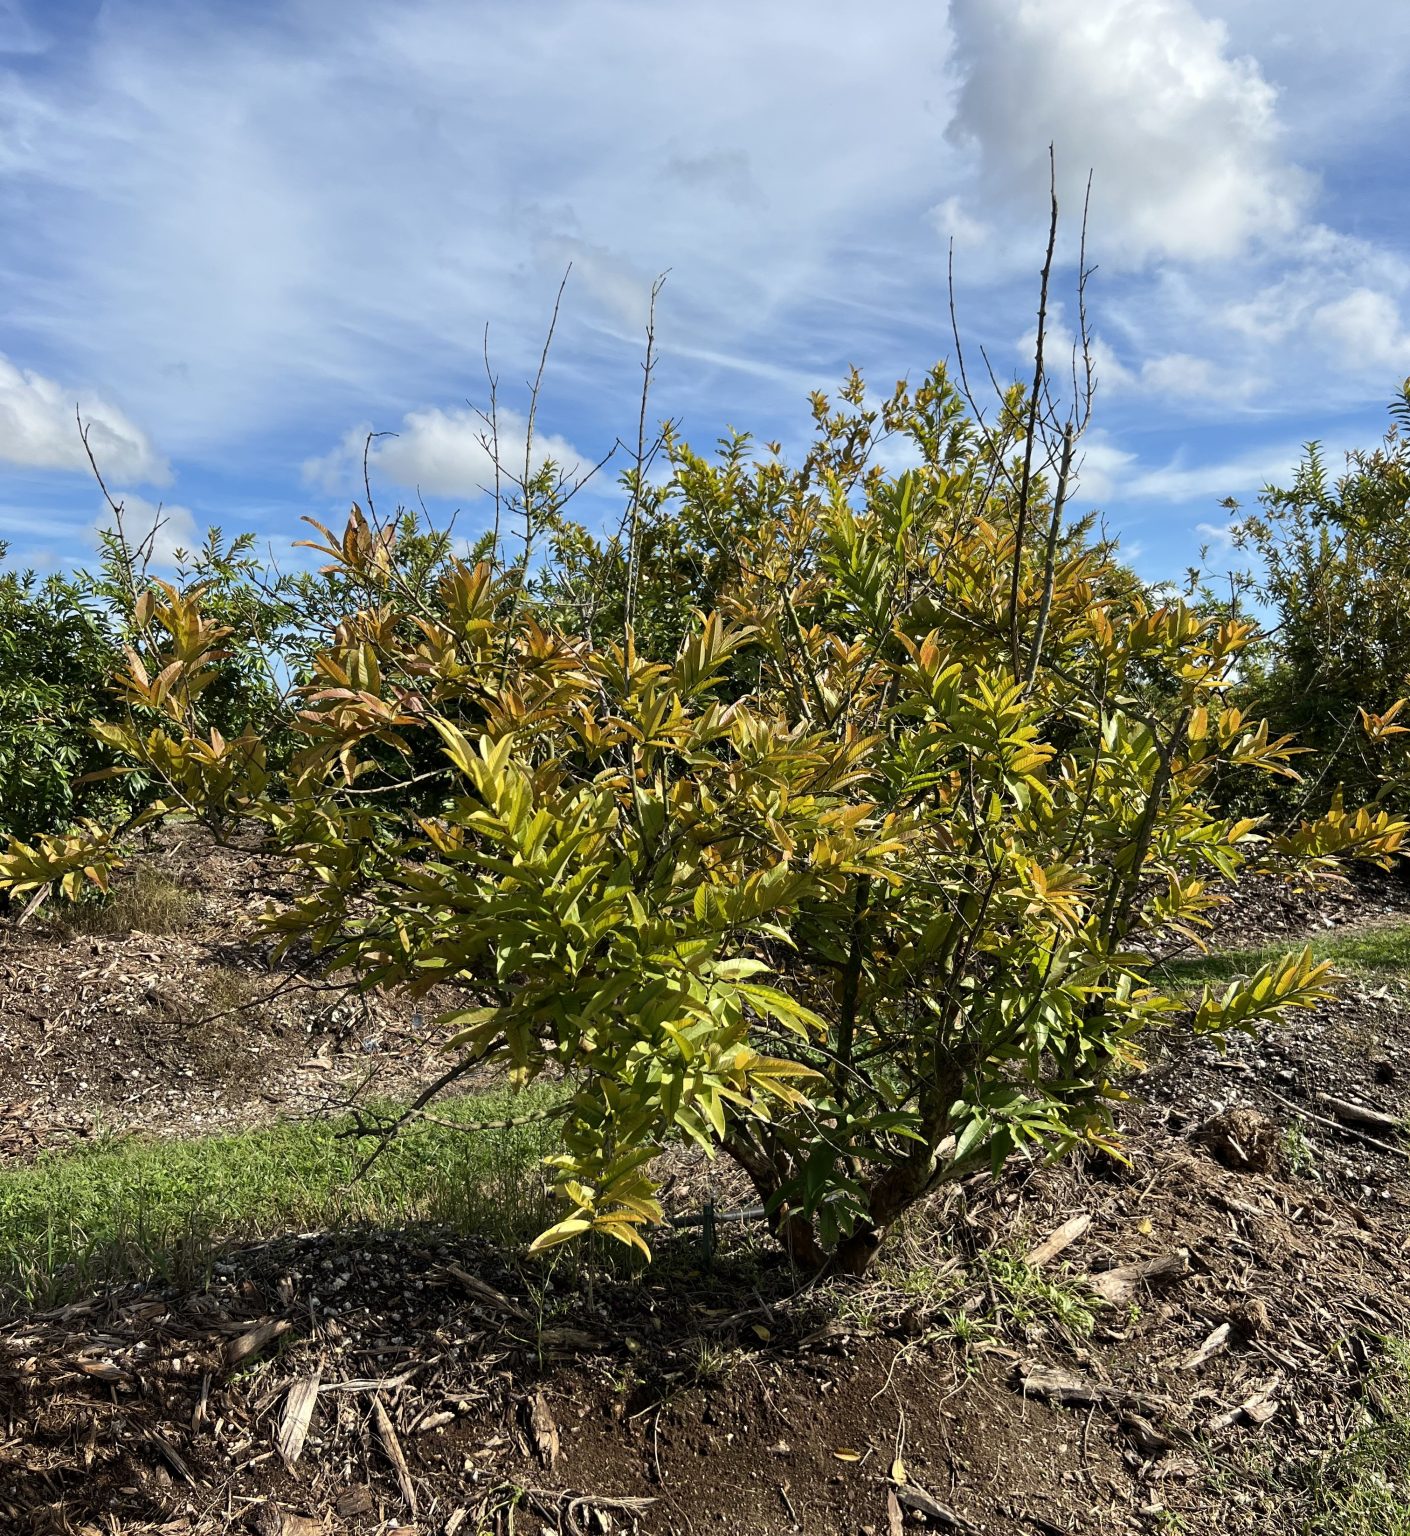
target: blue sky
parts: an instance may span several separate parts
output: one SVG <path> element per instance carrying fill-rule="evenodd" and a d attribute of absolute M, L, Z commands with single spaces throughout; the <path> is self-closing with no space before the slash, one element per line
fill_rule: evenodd
<path fill-rule="evenodd" d="M 857 363 L 881 388 L 949 353 L 945 255 L 954 237 L 962 332 L 1006 374 L 1026 371 L 1045 210 L 1046 144 L 1055 142 L 1070 236 L 1091 167 L 1090 301 L 1100 384 L 1077 507 L 1099 509 L 1149 578 L 1177 575 L 1228 520 L 1219 503 L 1287 474 L 1308 437 L 1336 452 L 1380 437 L 1391 392 L 1410 367 L 1410 7 L 1377 0 L 984 0 L 668 5 L 642 0 L 290 0 L 0 0 L 0 532 L 14 562 L 50 569 L 89 558 L 101 507 L 72 424 L 76 403 L 90 421 L 103 472 L 139 520 L 166 503 L 166 548 L 213 522 L 287 546 L 301 513 L 337 518 L 360 487 L 362 436 L 375 427 L 374 486 L 383 507 L 417 497 L 469 534 L 486 520 L 477 407 L 487 403 L 481 348 L 485 324 L 511 439 L 563 269 L 573 263 L 538 423 L 555 456 L 588 464 L 634 427 L 647 296 L 655 274 L 671 269 L 659 307 L 653 415 L 677 417 L 698 448 L 732 424 L 796 447 L 807 432 L 806 395 Z M 613 518 L 620 498 L 607 475 L 579 505 L 587 518 Z M 1070 293 L 1074 250 L 1067 244 L 1060 289 Z"/>

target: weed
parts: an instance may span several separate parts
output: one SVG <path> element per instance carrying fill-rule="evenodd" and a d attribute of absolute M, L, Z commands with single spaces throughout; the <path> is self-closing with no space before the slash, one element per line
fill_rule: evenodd
<path fill-rule="evenodd" d="M 63 928 L 74 934 L 117 936 L 136 930 L 148 933 L 168 933 L 178 931 L 189 923 L 199 908 L 199 898 L 193 891 L 176 883 L 159 870 L 143 865 L 128 879 L 115 881 L 105 900 L 80 902 L 67 910 L 62 920 Z"/>
<path fill-rule="evenodd" d="M 1363 1424 L 1341 1445 L 1301 1470 L 1310 1503 L 1307 1536 L 1410 1536 L 1410 1340 L 1386 1340 L 1384 1358 L 1368 1384 Z"/>
<path fill-rule="evenodd" d="M 997 1324 L 992 1318 L 961 1310 L 956 1310 L 943 1315 L 935 1327 L 939 1336 L 948 1336 L 963 1349 L 968 1350 L 997 1339 L 999 1331 Z"/>
<path fill-rule="evenodd" d="M 1307 1137 L 1300 1122 L 1295 1122 L 1284 1128 L 1280 1140 L 1283 1161 L 1289 1173 L 1295 1176 L 1318 1178 L 1318 1155 L 1314 1146 Z"/>
<path fill-rule="evenodd" d="M 1011 1253 L 997 1251 L 983 1255 L 982 1262 L 987 1271 L 997 1310 L 1023 1328 L 1050 1320 L 1073 1334 L 1084 1337 L 1093 1331 L 1095 1320 L 1091 1299 L 1075 1288 L 1045 1274 Z"/>
<path fill-rule="evenodd" d="M 232 967 L 216 965 L 204 971 L 199 979 L 205 1017 L 211 1018 L 233 1013 L 250 1001 L 257 991 L 257 984 L 250 975 Z"/>
<path fill-rule="evenodd" d="M 728 1379 L 738 1364 L 736 1354 L 725 1348 L 718 1342 L 698 1336 L 692 1343 L 690 1367 L 690 1376 L 694 1384 L 704 1387 L 719 1385 Z"/>

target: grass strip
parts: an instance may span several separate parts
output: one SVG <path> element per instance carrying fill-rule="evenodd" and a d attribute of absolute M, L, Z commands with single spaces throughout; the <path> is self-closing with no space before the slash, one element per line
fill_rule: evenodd
<path fill-rule="evenodd" d="M 1410 983 L 1410 924 L 1389 924 L 1347 933 L 1331 932 L 1306 940 L 1317 960 L 1330 960 L 1346 974 L 1369 980 Z M 1265 964 L 1304 947 L 1301 942 L 1288 941 L 1247 948 L 1167 960 L 1155 969 L 1154 978 L 1166 985 L 1182 988 L 1224 983 L 1248 976 Z"/>
<path fill-rule="evenodd" d="M 102 1285 L 138 1279 L 185 1285 L 200 1279 L 222 1247 L 300 1230 L 431 1224 L 516 1244 L 547 1225 L 547 1205 L 533 1166 L 553 1148 L 562 1131 L 556 1118 L 495 1130 L 461 1128 L 473 1122 L 523 1117 L 551 1109 L 563 1090 L 547 1083 L 515 1095 L 506 1087 L 437 1104 L 437 1124 L 414 1120 L 393 1138 L 364 1177 L 355 1176 L 374 1143 L 345 1136 L 352 1119 L 290 1120 L 232 1134 L 188 1139 L 112 1138 L 81 1149 L 48 1152 L 27 1166 L 0 1171 L 0 1303 L 11 1307 L 55 1305 Z"/>

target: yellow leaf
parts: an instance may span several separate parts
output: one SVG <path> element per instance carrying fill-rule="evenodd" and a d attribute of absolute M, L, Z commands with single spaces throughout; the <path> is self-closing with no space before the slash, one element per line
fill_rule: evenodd
<path fill-rule="evenodd" d="M 534 1252 L 543 1250 L 569 1240 L 591 1229 L 593 1225 L 591 1220 L 581 1217 L 571 1217 L 557 1223 L 538 1235 L 531 1244 L 529 1251 Z"/>
<path fill-rule="evenodd" d="M 905 1484 L 907 1480 L 907 1473 L 903 1459 L 898 1455 L 892 1462 L 889 1475 L 892 1481 L 897 1484 Z"/>
<path fill-rule="evenodd" d="M 833 1455 L 837 1459 L 846 1462 L 856 1462 L 861 1460 L 862 1453 L 856 1449 L 845 1447 L 834 1449 Z"/>

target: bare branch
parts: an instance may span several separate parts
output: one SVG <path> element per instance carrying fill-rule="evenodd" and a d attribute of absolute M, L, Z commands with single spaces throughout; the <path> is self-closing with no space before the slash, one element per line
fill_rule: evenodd
<path fill-rule="evenodd" d="M 1019 606 L 1023 545 L 1029 513 L 1034 445 L 1044 378 L 1044 352 L 1047 322 L 1047 304 L 1057 235 L 1058 213 L 1054 149 L 1050 142 L 1050 212 L 1047 248 L 1041 276 L 1033 385 L 1029 401 L 1028 424 L 1022 473 L 1015 519 L 1015 542 L 1010 592 L 1010 644 L 1015 678 L 1020 673 L 1020 629 Z"/>

